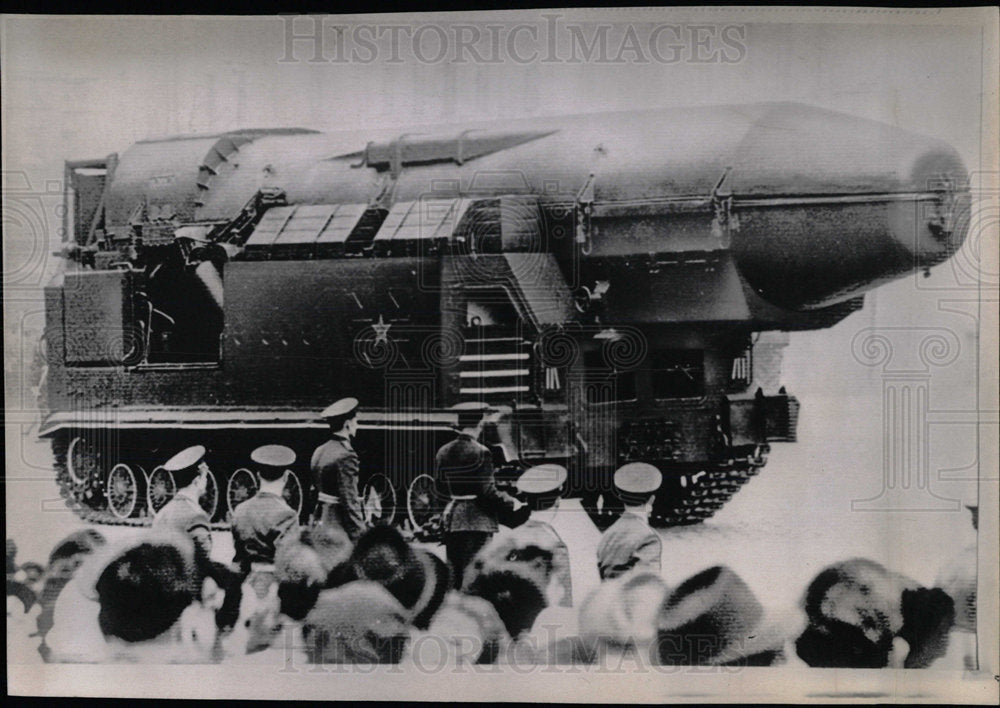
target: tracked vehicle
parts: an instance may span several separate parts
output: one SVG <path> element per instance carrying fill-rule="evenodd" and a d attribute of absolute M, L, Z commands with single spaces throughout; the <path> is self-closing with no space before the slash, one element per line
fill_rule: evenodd
<path fill-rule="evenodd" d="M 764 466 L 771 443 L 794 441 L 800 403 L 780 385 L 781 353 L 790 332 L 830 327 L 863 305 L 865 291 L 948 259 L 965 239 L 968 198 L 965 169 L 955 151 L 943 142 L 835 112 L 784 102 L 546 118 L 388 134 L 261 129 L 143 141 L 104 159 L 66 162 L 66 270 L 46 289 L 49 414 L 40 433 L 53 442 L 59 486 L 77 513 L 99 522 L 143 524 L 171 497 L 175 483 L 160 464 L 185 445 L 206 444 L 214 477 L 203 503 L 218 522 L 256 487 L 248 456 L 256 445 L 281 442 L 299 453 L 287 496 L 305 514 L 310 502 L 309 458 L 328 433 L 317 412 L 343 395 L 359 397 L 363 497 L 369 518 L 423 527 L 441 504 L 432 486 L 433 454 L 451 435 L 455 404 L 481 400 L 504 411 L 485 436 L 506 476 L 540 462 L 559 462 L 570 470 L 569 489 L 599 521 L 614 507 L 610 474 L 625 461 L 651 462 L 664 472 L 651 520 L 660 525 L 692 524 L 710 516 Z"/>

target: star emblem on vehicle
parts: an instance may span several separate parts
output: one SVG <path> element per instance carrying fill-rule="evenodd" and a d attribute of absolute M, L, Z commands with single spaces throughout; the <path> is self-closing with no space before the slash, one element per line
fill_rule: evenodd
<path fill-rule="evenodd" d="M 388 343 L 388 330 L 393 325 L 384 323 L 381 313 L 379 316 L 378 323 L 373 323 L 371 326 L 375 333 L 374 343 L 377 344 L 381 343 L 386 344 Z"/>

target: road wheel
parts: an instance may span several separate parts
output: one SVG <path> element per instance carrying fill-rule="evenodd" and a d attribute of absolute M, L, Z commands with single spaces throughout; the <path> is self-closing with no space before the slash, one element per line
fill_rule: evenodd
<path fill-rule="evenodd" d="M 85 436 L 76 436 L 71 440 L 67 450 L 65 467 L 67 476 L 69 481 L 68 490 L 74 499 L 92 506 L 98 506 L 100 497 L 104 496 L 101 486 L 102 459 L 98 448 L 93 441 Z"/>
<path fill-rule="evenodd" d="M 124 463 L 118 463 L 109 471 L 106 487 L 106 497 L 109 511 L 118 519 L 127 519 L 135 516 L 139 508 L 143 490 L 144 478 L 140 472 Z"/>
<path fill-rule="evenodd" d="M 219 500 L 220 496 L 219 491 L 220 486 L 214 471 L 210 471 L 207 478 L 207 482 L 205 490 L 199 499 L 199 504 L 209 517 L 213 521 L 219 508 Z"/>
<path fill-rule="evenodd" d="M 96 466 L 96 457 L 93 447 L 81 437 L 77 436 L 72 439 L 67 450 L 66 465 L 67 473 L 75 485 L 83 485 L 91 479 Z"/>
<path fill-rule="evenodd" d="M 176 492 L 176 482 L 171 472 L 166 470 L 161 466 L 157 466 L 150 475 L 147 487 L 147 503 L 150 516 L 154 515 L 171 500 Z"/>
<path fill-rule="evenodd" d="M 421 474 L 412 481 L 407 492 L 407 514 L 415 532 L 419 531 L 435 516 L 440 515 L 443 511 L 443 507 L 438 497 L 435 479 L 427 474 Z"/>
<path fill-rule="evenodd" d="M 304 503 L 304 488 L 298 473 L 289 470 L 285 485 L 282 494 L 285 501 L 296 513 L 300 518 Z"/>
<path fill-rule="evenodd" d="M 255 495 L 259 489 L 259 485 L 257 475 L 245 468 L 239 468 L 232 473 L 227 482 L 227 509 L 229 514 L 233 513 L 238 505 Z"/>
<path fill-rule="evenodd" d="M 364 485 L 361 492 L 362 515 L 369 524 L 391 524 L 396 514 L 396 492 L 393 485 L 386 475 L 379 473 L 369 478 Z"/>

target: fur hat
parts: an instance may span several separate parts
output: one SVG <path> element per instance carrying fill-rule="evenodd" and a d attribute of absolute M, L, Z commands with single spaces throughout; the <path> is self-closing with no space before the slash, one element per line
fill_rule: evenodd
<path fill-rule="evenodd" d="M 440 606 L 450 584 L 450 572 L 446 563 L 436 556 L 422 549 L 412 548 L 397 529 L 387 526 L 377 526 L 363 533 L 358 540 L 351 557 L 351 570 L 355 579 L 373 581 L 385 586 L 409 612 L 414 625 L 422 629 L 426 629 L 431 618 Z"/>
<path fill-rule="evenodd" d="M 423 584 L 422 567 L 409 545 L 398 530 L 389 526 L 376 526 L 363 533 L 357 540 L 350 561 L 350 566 L 355 579 L 376 582 L 388 589 L 404 607 L 412 608 L 420 596 Z"/>
<path fill-rule="evenodd" d="M 955 623 L 957 629 L 968 632 L 976 632 L 977 600 L 977 555 L 975 545 L 970 545 L 953 556 L 937 576 L 935 585 L 943 589 L 954 600 L 956 616 Z"/>
<path fill-rule="evenodd" d="M 467 648 L 476 654 L 468 657 L 473 664 L 493 664 L 510 641 L 507 631 L 493 604 L 482 598 L 450 590 L 445 597 L 441 607 L 431 621 L 428 630 L 431 635 L 435 635 L 447 642 L 464 642 L 467 637 L 473 643 Z M 463 645 L 461 649 L 465 651 L 467 647 Z"/>
<path fill-rule="evenodd" d="M 882 668 L 888 666 L 894 638 L 898 636 L 906 640 L 910 649 L 903 665 L 909 669 L 925 666 L 943 653 L 947 645 L 947 633 L 954 620 L 954 604 L 945 592 L 937 588 L 928 590 L 904 575 L 890 571 L 880 564 L 863 557 L 836 563 L 823 569 L 808 586 L 802 602 L 809 624 L 796 641 L 796 651 L 800 658 L 812 667 Z"/>
<path fill-rule="evenodd" d="M 580 609 L 579 622 L 579 633 L 585 645 L 597 647 L 603 645 L 624 647 L 655 638 L 657 629 L 657 613 L 668 591 L 668 587 L 661 577 L 652 573 L 637 571 L 604 582 L 585 599 Z"/>
<path fill-rule="evenodd" d="M 314 548 L 299 541 L 278 544 L 275 556 L 275 578 L 278 583 L 278 594 L 281 612 L 293 620 L 302 620 L 315 603 L 328 578 L 329 572 L 323 563 L 318 552 Z"/>
<path fill-rule="evenodd" d="M 392 594 L 378 582 L 354 581 L 340 587 L 324 590 L 320 595 L 315 606 L 307 615 L 303 625 L 303 635 L 309 662 L 315 664 L 398 664 L 404 654 L 409 633 L 406 610 Z"/>
<path fill-rule="evenodd" d="M 496 534 L 477 554 L 466 571 L 463 587 L 467 587 L 480 575 L 500 571 L 510 571 L 532 580 L 543 594 L 548 586 L 553 569 L 553 561 L 558 539 L 528 528 L 519 527 Z"/>
<path fill-rule="evenodd" d="M 421 593 L 415 604 L 411 609 L 412 624 L 419 629 L 427 629 L 430 623 L 443 604 L 445 597 L 452 585 L 451 572 L 448 564 L 436 555 L 423 549 L 414 549 L 414 553 L 421 566 L 422 572 L 422 586 Z"/>
<path fill-rule="evenodd" d="M 81 567 L 78 575 L 86 591 L 92 589 L 93 595 L 101 605 L 99 621 L 103 633 L 130 642 L 152 639 L 168 629 L 178 620 L 182 612 L 199 598 L 203 578 L 196 563 L 194 545 L 185 535 L 154 531 L 108 545 L 106 553 L 98 553 L 92 558 L 94 565 Z"/>
<path fill-rule="evenodd" d="M 353 546 L 347 533 L 338 526 L 323 525 L 312 527 L 301 527 L 296 531 L 285 535 L 278 546 L 300 542 L 315 550 L 327 574 L 326 586 L 331 587 L 342 584 L 347 581 L 348 562 L 351 557 Z"/>
<path fill-rule="evenodd" d="M 500 570 L 491 570 L 475 576 L 465 590 L 468 594 L 485 599 L 491 603 L 502 621 L 509 635 L 515 640 L 523 633 L 531 628 L 540 613 L 548 604 L 542 591 L 534 580 L 512 568 Z"/>
<path fill-rule="evenodd" d="M 49 556 L 48 562 L 50 566 L 58 560 L 91 553 L 98 548 L 106 543 L 104 536 L 92 528 L 71 533 L 54 546 Z"/>
<path fill-rule="evenodd" d="M 655 650 L 661 665 L 771 665 L 783 658 L 784 637 L 777 627 L 765 621 L 763 607 L 743 580 L 727 566 L 715 566 L 699 573 L 685 581 L 664 600 L 659 612 Z"/>

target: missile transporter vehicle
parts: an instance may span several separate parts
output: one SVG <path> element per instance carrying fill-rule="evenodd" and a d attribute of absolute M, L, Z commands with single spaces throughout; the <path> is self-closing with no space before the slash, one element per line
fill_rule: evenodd
<path fill-rule="evenodd" d="M 764 466 L 771 443 L 795 441 L 799 402 L 781 386 L 779 363 L 789 332 L 830 327 L 862 306 L 865 291 L 949 259 L 965 238 L 968 195 L 966 168 L 949 145 L 883 124 L 798 104 L 773 103 L 541 118 L 406 132 L 328 134 L 302 129 L 256 129 L 141 141 L 118 156 L 66 163 L 66 268 L 46 290 L 47 415 L 40 434 L 52 442 L 59 485 L 69 505 L 88 520 L 143 525 L 171 497 L 176 485 L 161 463 L 186 445 L 205 444 L 213 477 L 202 502 L 218 524 L 257 487 L 249 452 L 263 443 L 285 443 L 298 453 L 285 495 L 305 516 L 311 503 L 310 454 L 329 434 L 318 412 L 340 396 L 358 397 L 362 500 L 368 519 L 424 528 L 444 504 L 432 480 L 434 453 L 451 436 L 458 403 L 483 402 L 501 413 L 483 433 L 506 480 L 533 463 L 556 462 L 570 470 L 568 489 L 601 525 L 615 513 L 612 471 L 630 460 L 652 463 L 664 473 L 651 521 L 664 526 L 695 523 L 710 516 Z"/>

